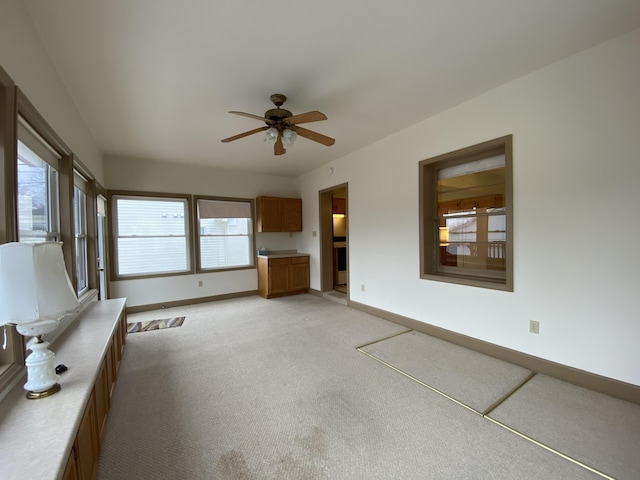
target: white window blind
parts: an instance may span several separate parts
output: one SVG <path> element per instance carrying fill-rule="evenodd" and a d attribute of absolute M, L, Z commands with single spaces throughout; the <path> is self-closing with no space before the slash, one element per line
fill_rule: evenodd
<path fill-rule="evenodd" d="M 200 259 L 199 269 L 204 270 L 239 268 L 245 268 L 253 265 L 253 238 L 252 205 L 250 200 L 223 200 L 197 199 L 199 247 Z"/>
<path fill-rule="evenodd" d="M 116 276 L 136 276 L 186 272 L 190 270 L 188 210 L 188 200 L 179 198 L 114 196 L 116 263 Z"/>

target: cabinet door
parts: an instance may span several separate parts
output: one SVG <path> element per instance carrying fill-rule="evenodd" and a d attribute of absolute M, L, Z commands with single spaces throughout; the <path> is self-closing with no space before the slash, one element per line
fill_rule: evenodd
<path fill-rule="evenodd" d="M 283 201 L 283 230 L 287 232 L 302 232 L 302 199 L 284 198 Z"/>
<path fill-rule="evenodd" d="M 94 467 L 96 463 L 98 451 L 98 443 L 95 414 L 94 399 L 92 395 L 87 405 L 79 427 L 76 439 L 76 448 L 78 464 L 79 479 L 92 479 Z"/>
<path fill-rule="evenodd" d="M 104 427 L 106 420 L 106 416 L 110 406 L 109 390 L 107 374 L 106 359 L 102 364 L 94 387 L 94 391 L 96 410 L 96 423 L 98 430 L 98 438 L 102 438 Z"/>
<path fill-rule="evenodd" d="M 78 474 L 76 464 L 75 452 L 76 451 L 72 450 L 69 456 L 62 478 L 62 480 L 78 480 Z"/>
<path fill-rule="evenodd" d="M 283 231 L 283 225 L 282 221 L 283 217 L 283 199 L 279 197 L 267 197 L 263 196 L 256 199 L 256 214 L 257 232 L 278 232 Z"/>
<path fill-rule="evenodd" d="M 307 257 L 292 257 L 290 260 L 289 282 L 290 290 L 305 290 L 309 288 L 309 261 Z"/>
<path fill-rule="evenodd" d="M 337 214 L 346 214 L 346 199 L 342 198 L 333 198 L 332 201 L 332 213 Z"/>
<path fill-rule="evenodd" d="M 286 293 L 289 289 L 289 258 L 280 258 L 278 259 L 269 259 L 269 289 L 268 287 L 269 294 Z"/>
<path fill-rule="evenodd" d="M 113 353 L 114 345 L 113 340 L 109 346 L 106 353 L 105 358 L 107 379 L 108 395 L 111 396 L 111 390 L 115 380 L 116 371 L 115 370 L 114 358 Z"/>

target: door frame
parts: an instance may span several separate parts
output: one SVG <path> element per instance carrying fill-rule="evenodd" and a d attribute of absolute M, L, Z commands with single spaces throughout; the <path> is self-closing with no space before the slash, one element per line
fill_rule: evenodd
<path fill-rule="evenodd" d="M 350 272 L 349 267 L 349 250 L 348 246 L 349 232 L 348 183 L 343 183 L 319 191 L 319 212 L 320 246 L 320 288 L 322 293 L 334 290 L 333 267 L 333 212 L 332 197 L 334 191 L 341 190 L 345 190 L 345 196 L 347 243 L 347 271 Z M 350 284 L 349 278 L 347 281 L 347 298 L 349 298 Z"/>

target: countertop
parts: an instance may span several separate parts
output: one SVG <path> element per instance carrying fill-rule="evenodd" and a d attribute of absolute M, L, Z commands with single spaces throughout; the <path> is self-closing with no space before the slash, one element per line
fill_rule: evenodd
<path fill-rule="evenodd" d="M 20 480 L 29 478 L 43 480 L 60 478 L 70 453 L 85 406 L 91 394 L 101 363 L 117 324 L 117 320 L 125 309 L 125 298 L 103 301 L 95 301 L 82 312 L 77 320 L 50 347 L 55 355 L 55 364 L 65 363 L 69 369 L 62 374 L 59 382 L 62 388 L 58 393 L 42 399 L 27 400 L 20 381 L 0 403 L 0 479 L 5 480 Z"/>
<path fill-rule="evenodd" d="M 308 257 L 311 255 L 308 253 L 301 253 L 294 250 L 281 250 L 279 251 L 268 251 L 265 253 L 258 253 L 257 257 L 268 258 L 279 258 L 300 257 Z"/>

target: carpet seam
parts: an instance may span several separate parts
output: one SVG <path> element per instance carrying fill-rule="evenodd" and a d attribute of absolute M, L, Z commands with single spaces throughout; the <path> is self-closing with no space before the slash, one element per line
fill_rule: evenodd
<path fill-rule="evenodd" d="M 365 351 L 358 347 L 357 350 L 393 370 L 403 375 L 424 387 L 436 393 L 461 406 L 480 416 L 484 416 L 481 412 L 469 406 L 434 387 L 427 384 L 407 373 L 390 364 L 379 358 Z"/>
<path fill-rule="evenodd" d="M 408 329 L 408 330 L 401 332 L 393 334 L 389 336 L 372 341 L 355 347 L 357 349 L 365 348 L 365 347 L 373 345 L 399 336 L 414 331 L 413 329 Z"/>
<path fill-rule="evenodd" d="M 483 415 L 484 418 L 498 426 L 530 442 L 546 450 L 559 456 L 564 459 L 577 465 L 608 480 L 616 480 L 615 478 L 610 476 L 605 473 L 600 471 L 573 458 L 521 432 L 497 420 L 492 418 L 487 415 Z"/>
<path fill-rule="evenodd" d="M 536 372 L 531 371 L 527 377 L 526 376 L 521 382 L 511 389 L 504 395 L 491 405 L 483 412 L 483 416 L 487 416 L 512 396 L 526 384 L 532 379 L 536 376 Z"/>
<path fill-rule="evenodd" d="M 438 389 L 427 384 L 383 360 L 361 349 L 372 344 L 368 344 L 357 348 L 357 350 L 382 364 L 406 377 L 424 387 L 440 395 L 458 405 L 461 406 L 494 424 L 564 459 L 596 474 L 608 480 L 616 480 L 616 479 L 565 454 L 523 433 L 518 431 L 499 421 L 490 417 L 487 413 L 483 413 L 463 403 Z M 524 381 L 519 384 L 506 395 L 488 409 L 487 412 L 491 412 L 510 397 L 536 375 L 536 372 L 531 372 Z M 409 332 L 404 332 L 388 338 L 391 338 Z"/>

